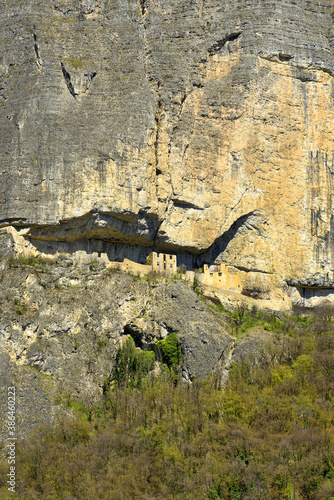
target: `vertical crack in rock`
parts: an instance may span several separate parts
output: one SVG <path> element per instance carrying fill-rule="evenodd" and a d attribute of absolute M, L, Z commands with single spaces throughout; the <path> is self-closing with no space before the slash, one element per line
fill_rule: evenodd
<path fill-rule="evenodd" d="M 147 10 L 147 0 L 139 0 L 140 9 L 142 17 L 143 16 L 144 16 Z"/>
<path fill-rule="evenodd" d="M 235 350 L 236 344 L 235 340 L 229 345 L 229 350 L 225 358 L 221 367 L 220 374 L 220 387 L 221 389 L 225 389 L 227 382 L 228 382 L 229 374 L 233 361 L 233 355 Z M 223 352 L 221 358 L 222 358 L 225 353 L 226 352 Z"/>
<path fill-rule="evenodd" d="M 159 185 L 156 177 L 163 173 L 168 175 L 161 166 L 159 160 L 160 144 L 163 139 L 161 131 L 161 124 L 162 118 L 166 118 L 165 113 L 164 102 L 162 96 L 162 83 L 155 73 L 152 74 L 150 67 L 150 59 L 152 51 L 146 33 L 145 17 L 140 24 L 142 31 L 142 37 L 144 49 L 143 64 L 143 68 L 148 86 L 154 94 L 156 103 L 156 107 L 154 129 L 152 126 L 153 148 L 153 153 L 155 172 L 155 178 L 156 196 L 159 197 Z M 142 16 L 144 16 L 147 11 L 147 0 L 139 0 L 139 4 Z M 165 209 L 167 211 L 168 204 L 167 202 Z M 168 166 L 168 160 L 167 162 L 167 168 Z M 171 178 L 170 172 L 169 177 Z"/>
<path fill-rule="evenodd" d="M 189 94 L 185 91 L 184 95 L 181 98 L 180 102 L 179 109 L 176 119 L 176 123 L 173 128 L 172 133 L 173 136 L 174 134 L 174 133 L 178 126 L 183 110 L 184 103 L 189 96 L 191 94 Z"/>
<path fill-rule="evenodd" d="M 157 109 L 155 117 L 156 127 L 156 132 L 155 139 L 154 143 L 155 157 L 156 175 L 158 175 L 162 173 L 162 172 L 159 168 L 159 149 L 160 131 L 161 119 L 163 112 L 163 103 L 161 99 L 159 99 L 158 102 Z"/>
<path fill-rule="evenodd" d="M 0 102 L 5 102 L 7 99 L 7 97 L 4 92 L 5 90 L 4 82 L 0 82 Z"/>
<path fill-rule="evenodd" d="M 65 82 L 70 93 L 76 101 L 76 94 L 74 88 L 71 82 L 71 77 L 70 75 L 66 70 L 64 65 L 61 61 L 61 67 Z"/>
<path fill-rule="evenodd" d="M 183 105 L 188 96 L 186 92 L 185 92 L 184 96 L 181 99 L 180 104 L 179 117 L 181 116 L 183 108 Z"/>
<path fill-rule="evenodd" d="M 144 52 L 143 64 L 143 68 L 148 85 L 151 89 L 154 94 L 157 103 L 157 107 L 155 115 L 155 127 L 153 131 L 154 135 L 154 153 L 156 176 L 161 174 L 162 172 L 159 166 L 159 150 L 160 130 L 161 116 L 163 112 L 163 103 L 160 92 L 161 82 L 157 79 L 151 77 L 149 69 L 148 60 L 151 52 L 148 46 L 146 34 L 146 28 L 144 20 L 141 24 L 143 32 L 142 34 L 143 38 Z M 142 17 L 145 15 L 146 11 L 147 0 L 139 0 L 139 4 Z"/>
<path fill-rule="evenodd" d="M 205 0 L 199 0 L 198 5 L 196 8 L 197 11 L 200 18 L 201 18 L 203 14 L 203 10 L 205 6 Z"/>
<path fill-rule="evenodd" d="M 170 155 L 171 151 L 172 144 L 175 137 L 175 133 L 178 128 L 181 118 L 183 110 L 184 104 L 186 100 L 192 92 L 188 93 L 185 91 L 180 101 L 179 110 L 175 121 L 175 125 L 173 127 L 170 140 L 169 142 L 168 155 Z M 185 153 L 189 146 L 189 144 L 187 144 L 184 149 L 183 153 L 182 154 L 182 160 L 183 160 Z"/>
<path fill-rule="evenodd" d="M 334 223 L 332 211 L 333 201 L 333 187 L 334 159 L 330 160 L 327 153 L 319 151 L 314 152 L 310 152 L 308 171 L 308 179 L 311 186 L 319 188 L 309 189 L 308 203 L 308 207 L 310 215 L 310 228 L 311 240 L 313 243 L 313 251 L 317 265 L 321 267 L 327 266 L 333 270 L 334 255 L 333 246 L 333 227 Z M 321 200 L 319 186 L 326 186 L 328 195 Z M 327 281 L 329 275 L 327 273 Z"/>
<path fill-rule="evenodd" d="M 182 153 L 182 161 L 184 161 L 186 153 L 190 145 L 189 143 L 185 145 L 183 150 Z"/>
<path fill-rule="evenodd" d="M 39 71 L 43 70 L 42 69 L 42 64 L 43 62 L 40 56 L 38 44 L 37 39 L 36 28 L 34 25 L 34 31 L 33 35 L 34 41 L 34 50 L 36 62 L 36 65 Z"/>

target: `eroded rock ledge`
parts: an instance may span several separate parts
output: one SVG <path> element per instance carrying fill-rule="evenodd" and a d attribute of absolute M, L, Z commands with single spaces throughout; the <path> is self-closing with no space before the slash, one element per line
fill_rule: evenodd
<path fill-rule="evenodd" d="M 192 285 L 195 281 L 205 296 L 215 298 L 228 307 L 237 307 L 241 304 L 246 303 L 251 307 L 267 310 L 290 311 L 293 305 L 308 307 L 334 302 L 334 287 L 328 276 L 325 280 L 322 275 L 313 277 L 305 281 L 296 280 L 288 282 L 277 274 L 221 264 L 210 267 L 210 260 L 212 253 L 212 248 L 203 254 L 195 255 L 184 252 L 176 252 L 176 266 L 181 278 Z M 0 229 L 0 270 L 5 271 L 10 261 L 17 258 L 30 259 L 35 257 L 54 261 L 58 258 L 69 258 L 79 264 L 95 260 L 111 269 L 120 269 L 129 273 L 145 276 L 150 273 L 150 266 L 145 264 L 151 259 L 150 255 L 152 251 L 162 251 L 157 247 L 127 245 L 96 239 L 80 239 L 73 241 L 46 240 L 32 237 L 29 229 L 22 229 L 18 232 L 12 225 Z M 225 278 L 219 278 L 223 273 Z"/>

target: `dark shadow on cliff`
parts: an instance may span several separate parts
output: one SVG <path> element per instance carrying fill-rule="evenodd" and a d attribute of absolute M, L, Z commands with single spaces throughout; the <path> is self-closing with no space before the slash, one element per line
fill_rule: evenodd
<path fill-rule="evenodd" d="M 229 244 L 234 238 L 240 229 L 244 228 L 248 230 L 255 225 L 249 223 L 247 228 L 247 225 L 252 217 L 259 215 L 254 212 L 251 212 L 240 217 L 231 225 L 229 229 L 216 239 L 213 243 L 208 249 L 203 256 L 203 262 L 212 263 L 224 252 Z"/>

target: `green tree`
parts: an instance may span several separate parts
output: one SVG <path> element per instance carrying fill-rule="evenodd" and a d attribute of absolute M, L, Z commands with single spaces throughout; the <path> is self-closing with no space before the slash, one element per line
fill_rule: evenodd
<path fill-rule="evenodd" d="M 176 369 L 179 365 L 181 361 L 181 348 L 177 337 L 176 332 L 172 332 L 165 340 L 158 341 L 157 344 L 158 349 L 160 350 L 162 354 L 163 362 L 170 368 Z"/>
<path fill-rule="evenodd" d="M 152 351 L 143 351 L 137 348 L 133 339 L 130 335 L 123 346 L 118 349 L 114 368 L 112 374 L 113 380 L 117 382 L 118 386 L 127 386 L 129 385 L 134 387 L 140 385 L 143 377 L 148 375 L 149 372 L 154 368 L 155 358 L 155 353 Z"/>

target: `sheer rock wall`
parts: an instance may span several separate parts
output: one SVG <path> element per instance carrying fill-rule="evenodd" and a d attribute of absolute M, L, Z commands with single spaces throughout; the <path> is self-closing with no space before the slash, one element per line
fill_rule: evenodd
<path fill-rule="evenodd" d="M 93 239 L 118 244 L 191 254 L 203 261 L 223 261 L 247 271 L 257 272 L 297 286 L 332 286 L 334 282 L 333 241 L 333 212 L 334 38 L 331 0 L 296 0 L 200 0 L 196 1 L 170 0 L 24 0 L 0 1 L 0 224 L 29 229 L 28 235 L 36 240 L 71 242 Z"/>

